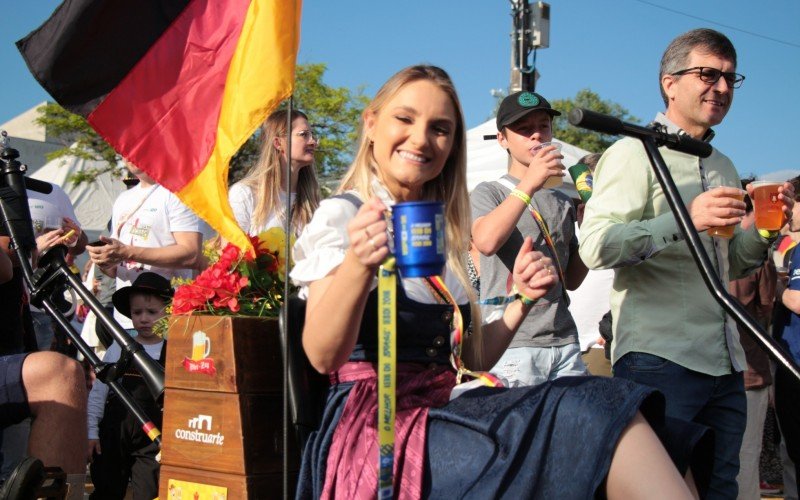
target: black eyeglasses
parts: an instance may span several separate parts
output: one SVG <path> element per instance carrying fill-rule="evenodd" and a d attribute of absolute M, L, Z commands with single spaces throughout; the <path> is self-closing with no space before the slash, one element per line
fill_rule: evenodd
<path fill-rule="evenodd" d="M 693 67 L 671 73 L 671 75 L 676 76 L 692 73 L 697 73 L 702 81 L 709 84 L 714 84 L 718 81 L 720 77 L 724 77 L 728 85 L 732 88 L 740 88 L 746 76 L 733 72 L 723 72 L 715 68 L 707 67 Z"/>

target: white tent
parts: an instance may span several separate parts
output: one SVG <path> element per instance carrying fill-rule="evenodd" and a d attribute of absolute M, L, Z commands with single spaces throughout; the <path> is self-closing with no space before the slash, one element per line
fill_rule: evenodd
<path fill-rule="evenodd" d="M 94 169 L 107 168 L 107 163 L 68 156 L 52 160 L 33 172 L 30 177 L 55 184 L 62 188 L 69 197 L 75 210 L 78 221 L 90 240 L 96 240 L 100 233 L 106 230 L 108 222 L 111 217 L 113 203 L 117 196 L 126 189 L 121 180 L 112 177 L 108 172 L 98 176 L 96 180 L 75 185 L 69 178 L 73 173 Z"/>
<path fill-rule="evenodd" d="M 488 140 L 483 139 L 485 135 L 496 136 L 497 131 L 495 119 L 491 119 L 467 131 L 467 179 L 468 189 L 471 190 L 481 182 L 498 179 L 502 175 L 507 172 L 508 162 L 508 153 L 497 143 L 496 139 Z M 584 156 L 591 153 L 572 145 L 554 138 L 554 142 L 562 143 L 563 163 L 567 168 L 575 164 Z M 572 179 L 567 173 L 564 178 L 564 184 L 560 189 L 573 198 L 578 198 Z"/>
<path fill-rule="evenodd" d="M 758 180 L 781 181 L 785 181 L 796 177 L 800 174 L 800 170 L 794 169 L 784 169 L 764 174 L 757 176 Z"/>

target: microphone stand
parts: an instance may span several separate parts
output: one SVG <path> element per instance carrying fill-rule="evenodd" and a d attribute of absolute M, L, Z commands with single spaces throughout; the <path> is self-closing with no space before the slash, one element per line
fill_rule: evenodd
<path fill-rule="evenodd" d="M 568 119 L 572 125 L 610 134 L 620 134 L 639 139 L 642 143 L 669 205 L 686 240 L 691 253 L 707 287 L 719 304 L 770 357 L 800 381 L 800 369 L 794 361 L 776 341 L 766 333 L 760 325 L 744 308 L 738 300 L 731 296 L 717 275 L 692 222 L 690 216 L 671 175 L 658 149 L 661 146 L 705 158 L 711 154 L 712 148 L 709 144 L 686 136 L 665 133 L 658 125 L 646 127 L 623 122 L 617 118 L 580 108 L 576 108 L 570 112 Z"/>
<path fill-rule="evenodd" d="M 44 309 L 66 331 L 78 350 L 91 364 L 98 379 L 106 384 L 115 392 L 122 402 L 141 424 L 144 431 L 152 441 L 160 445 L 160 432 L 143 410 L 124 388 L 118 380 L 132 364 L 141 375 L 154 399 L 159 402 L 164 392 L 164 369 L 146 353 L 142 345 L 137 342 L 118 324 L 97 299 L 83 284 L 78 276 L 71 271 L 65 259 L 67 248 L 61 244 L 49 249 L 40 256 L 38 269 L 34 272 L 31 263 L 31 248 L 19 242 L 29 241 L 30 235 L 20 234 L 10 219 L 15 218 L 13 209 L 4 198 L 0 198 L 0 215 L 17 253 L 24 279 L 30 292 L 31 303 Z M 50 298 L 55 290 L 64 290 L 67 285 L 74 290 L 108 330 L 122 351 L 119 361 L 109 364 L 101 361 Z M 4 181 L 15 190 L 24 205 L 17 209 L 26 213 L 29 227 L 30 223 L 24 177 L 25 166 L 16 161 L 19 152 L 1 143 L 0 161 L 3 165 L 0 169 L 0 185 Z"/>

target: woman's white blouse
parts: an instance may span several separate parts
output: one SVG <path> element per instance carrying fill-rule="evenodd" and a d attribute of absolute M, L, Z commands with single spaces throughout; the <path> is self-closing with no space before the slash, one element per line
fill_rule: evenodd
<path fill-rule="evenodd" d="M 337 268 L 344 259 L 345 253 L 350 244 L 347 228 L 348 223 L 356 214 L 358 209 L 350 200 L 339 198 L 329 198 L 322 201 L 309 224 L 305 227 L 293 248 L 295 263 L 290 275 L 294 283 L 300 287 L 300 297 L 307 298 L 308 286 L 311 282 L 324 278 Z M 407 296 L 416 301 L 423 303 L 438 303 L 423 278 L 404 278 L 402 282 Z M 457 302 L 463 304 L 468 302 L 468 296 L 455 274 L 446 270 L 443 277 L 446 285 Z M 384 189 L 375 189 L 377 195 L 390 208 L 395 203 Z M 377 276 L 371 285 L 371 289 L 375 289 L 377 285 Z"/>
<path fill-rule="evenodd" d="M 256 227 L 252 225 L 252 219 L 256 206 L 256 200 L 252 189 L 241 183 L 236 183 L 230 188 L 228 197 L 235 217 L 240 227 L 248 234 L 252 236 L 257 235 L 264 231 L 273 227 L 284 227 L 283 216 L 285 210 L 281 209 L 275 213 L 271 213 L 265 223 Z M 279 206 L 285 207 L 286 201 L 286 193 L 281 191 L 280 194 Z M 296 194 L 291 192 L 291 203 L 295 204 Z"/>

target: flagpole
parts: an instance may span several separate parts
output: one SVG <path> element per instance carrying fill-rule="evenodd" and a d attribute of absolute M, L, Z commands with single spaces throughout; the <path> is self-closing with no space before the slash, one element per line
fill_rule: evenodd
<path fill-rule="evenodd" d="M 291 155 L 292 149 L 292 125 L 293 95 L 288 98 L 287 115 L 287 129 L 285 178 L 287 187 L 284 225 L 284 230 L 286 235 L 284 252 L 286 264 L 284 268 L 284 289 L 283 293 L 284 305 L 280 310 L 283 317 L 283 323 L 286 327 L 285 331 L 289 332 L 289 317 L 287 303 L 289 295 L 289 267 L 291 252 L 291 235 L 292 205 L 291 201 L 292 183 Z M 288 469 L 289 429 L 289 410 L 288 393 L 289 389 L 288 376 L 288 342 L 283 342 L 283 426 L 283 496 L 284 500 L 288 499 Z"/>

